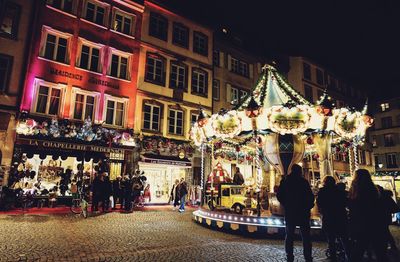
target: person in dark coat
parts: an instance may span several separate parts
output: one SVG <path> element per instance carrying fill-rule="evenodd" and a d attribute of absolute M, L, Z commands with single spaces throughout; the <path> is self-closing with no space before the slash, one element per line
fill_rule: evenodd
<path fill-rule="evenodd" d="M 238 167 L 236 167 L 236 171 L 234 175 L 233 182 L 234 184 L 239 185 L 243 185 L 244 183 L 244 179 L 243 175 L 240 171 L 240 168 Z"/>
<path fill-rule="evenodd" d="M 119 175 L 112 183 L 112 187 L 113 197 L 114 201 L 112 209 L 116 209 L 117 202 L 121 204 L 122 206 L 122 187 L 121 178 Z"/>
<path fill-rule="evenodd" d="M 179 212 L 184 212 L 185 210 L 186 194 L 187 196 L 188 191 L 187 184 L 184 178 L 181 178 L 181 181 L 178 187 L 179 190 L 180 202 Z"/>
<path fill-rule="evenodd" d="M 99 203 L 102 199 L 102 194 L 103 182 L 103 177 L 101 173 L 97 174 L 93 181 L 92 186 L 92 212 L 97 212 L 98 210 L 98 205 Z"/>
<path fill-rule="evenodd" d="M 358 169 L 352 182 L 349 194 L 349 210 L 350 224 L 349 226 L 351 237 L 354 242 L 351 257 L 351 261 L 362 261 L 365 251 L 371 246 L 379 262 L 388 261 L 386 248 L 387 242 L 386 243 L 385 218 L 385 212 L 383 202 L 380 196 L 378 189 L 374 184 L 368 171 L 364 169 Z"/>
<path fill-rule="evenodd" d="M 277 196 L 279 202 L 283 205 L 285 212 L 286 232 L 285 245 L 285 249 L 287 257 L 287 261 L 291 262 L 294 261 L 293 246 L 296 225 L 300 227 L 303 243 L 303 253 L 306 261 L 312 261 L 312 246 L 310 234 L 310 219 L 311 213 L 310 211 L 314 205 L 314 195 L 308 182 L 302 175 L 302 167 L 296 164 L 292 166 L 292 172 L 283 179 L 278 189 Z"/>
<path fill-rule="evenodd" d="M 127 176 L 126 176 L 123 182 L 124 188 L 124 207 L 126 212 L 131 212 L 132 210 L 132 195 L 133 183 L 131 175 Z"/>
<path fill-rule="evenodd" d="M 175 182 L 172 187 L 170 194 L 170 198 L 173 203 L 173 209 L 174 211 L 179 204 L 179 194 L 178 190 L 179 180 L 177 179 L 176 178 Z"/>
<path fill-rule="evenodd" d="M 391 223 L 392 225 L 392 214 L 394 214 L 400 211 L 399 208 L 397 204 L 393 199 L 393 195 L 392 191 L 388 190 L 386 190 L 382 187 L 381 186 L 377 186 L 380 193 L 384 208 L 385 224 L 386 240 L 388 245 L 390 246 L 391 250 L 397 251 L 398 249 L 395 241 L 392 234 L 391 233 L 389 227 Z"/>
<path fill-rule="evenodd" d="M 112 184 L 107 173 L 103 173 L 104 180 L 103 185 L 103 193 L 102 195 L 103 199 L 102 204 L 103 212 L 108 212 L 110 207 L 110 198 L 112 195 Z"/>
<path fill-rule="evenodd" d="M 349 250 L 347 228 L 347 221 L 348 221 L 346 208 L 347 204 L 347 198 L 344 191 L 338 188 L 335 183 L 335 179 L 331 176 L 326 176 L 324 179 L 324 186 L 319 190 L 317 199 L 317 203 L 319 211 L 322 216 L 322 226 L 328 240 L 329 254 L 331 259 L 336 260 L 336 245 L 335 243 L 337 238 L 340 239 L 342 245 L 345 251 L 346 256 L 349 257 Z"/>

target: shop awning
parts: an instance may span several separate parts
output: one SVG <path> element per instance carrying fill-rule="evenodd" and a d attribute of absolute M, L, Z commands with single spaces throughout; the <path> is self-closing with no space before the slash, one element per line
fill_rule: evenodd
<path fill-rule="evenodd" d="M 141 155 L 141 162 L 146 163 L 158 164 L 169 165 L 187 167 L 191 167 L 191 161 L 187 158 L 183 158 L 172 156 L 164 156 L 162 155 L 148 154 L 149 153 Z"/>

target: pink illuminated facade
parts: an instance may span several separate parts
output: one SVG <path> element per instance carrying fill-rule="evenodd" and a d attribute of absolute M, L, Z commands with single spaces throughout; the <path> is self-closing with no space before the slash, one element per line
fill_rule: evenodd
<path fill-rule="evenodd" d="M 36 10 L 36 19 L 30 49 L 29 63 L 20 110 L 29 112 L 32 116 L 51 118 L 55 117 L 81 121 L 89 117 L 96 123 L 102 123 L 109 127 L 119 129 L 133 128 L 139 51 L 139 44 L 143 6 L 128 0 L 124 1 L 70 0 L 59 1 L 47 0 Z"/>

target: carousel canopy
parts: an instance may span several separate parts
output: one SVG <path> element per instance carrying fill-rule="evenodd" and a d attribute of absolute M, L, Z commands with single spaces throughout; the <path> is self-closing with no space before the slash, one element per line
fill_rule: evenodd
<path fill-rule="evenodd" d="M 365 106 L 362 111 L 357 111 L 346 108 L 335 108 L 326 92 L 326 90 L 315 106 L 308 101 L 289 84 L 281 74 L 271 65 L 264 65 L 263 73 L 250 94 L 233 110 L 220 112 L 204 119 L 200 122 L 194 124 L 191 130 L 191 137 L 196 145 L 220 140 L 229 143 L 233 146 L 241 146 L 257 142 L 250 139 L 253 134 L 267 134 L 274 133 L 282 135 L 289 134 L 295 135 L 300 134 L 331 134 L 333 138 L 340 141 L 344 140 L 353 142 L 362 140 L 368 127 L 372 125 L 372 118 L 367 115 Z M 255 108 L 258 103 L 259 108 Z"/>

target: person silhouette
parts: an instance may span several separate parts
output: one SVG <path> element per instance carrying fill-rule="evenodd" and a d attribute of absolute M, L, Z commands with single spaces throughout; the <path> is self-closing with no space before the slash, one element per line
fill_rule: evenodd
<path fill-rule="evenodd" d="M 287 261 L 290 262 L 294 261 L 293 246 L 295 231 L 295 227 L 299 225 L 303 243 L 303 254 L 306 261 L 308 262 L 313 260 L 312 255 L 312 246 L 310 234 L 310 222 L 311 210 L 314 205 L 314 195 L 308 182 L 302 175 L 302 167 L 296 164 L 294 164 L 291 169 L 291 173 L 282 180 L 277 193 L 277 198 L 284 208 L 285 212 L 286 231 L 285 244 L 285 249 L 287 257 Z"/>

